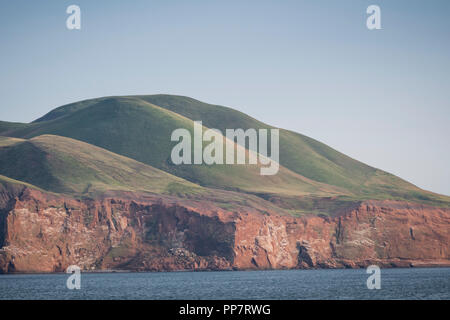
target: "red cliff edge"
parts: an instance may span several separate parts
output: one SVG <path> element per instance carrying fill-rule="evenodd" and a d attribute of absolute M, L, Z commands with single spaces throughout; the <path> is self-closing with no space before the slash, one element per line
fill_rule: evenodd
<path fill-rule="evenodd" d="M 142 271 L 199 270 L 293 269 L 318 268 L 358 268 L 374 264 L 385 267 L 450 266 L 450 209 L 438 208 L 409 202 L 387 201 L 366 201 L 336 217 L 322 217 L 314 216 L 298 218 L 260 212 L 251 209 L 233 212 L 218 208 L 212 203 L 160 196 L 125 194 L 104 196 L 100 198 L 79 200 L 24 187 L 0 190 L 0 273 L 23 272 L 62 272 L 70 265 L 77 265 L 84 270 L 119 270 Z"/>

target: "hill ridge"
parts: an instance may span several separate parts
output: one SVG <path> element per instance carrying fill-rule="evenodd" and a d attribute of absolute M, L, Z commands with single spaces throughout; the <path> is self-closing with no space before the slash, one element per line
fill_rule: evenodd
<path fill-rule="evenodd" d="M 423 190 L 406 181 L 382 170 L 369 166 L 342 153 L 314 139 L 289 130 L 280 129 L 280 162 L 282 174 L 275 178 L 262 180 L 245 170 L 203 166 L 193 167 L 172 165 L 169 158 L 171 149 L 170 134 L 175 128 L 190 128 L 193 120 L 201 120 L 205 128 L 216 128 L 269 129 L 273 127 L 229 107 L 207 104 L 189 97 L 159 94 L 136 96 L 112 96 L 85 100 L 56 108 L 29 124 L 12 124 L 0 121 L 0 134 L 12 137 L 27 138 L 48 133 L 68 137 L 87 142 L 147 164 L 203 186 L 254 193 L 311 195 L 326 196 L 327 191 L 331 195 L 345 195 L 359 199 L 394 199 L 414 201 L 449 202 L 448 197 Z M 313 186 L 304 183 L 313 182 Z"/>

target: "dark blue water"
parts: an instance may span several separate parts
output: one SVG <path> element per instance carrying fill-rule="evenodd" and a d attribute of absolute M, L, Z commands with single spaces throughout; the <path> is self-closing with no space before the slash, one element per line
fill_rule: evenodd
<path fill-rule="evenodd" d="M 0 299 L 450 299 L 450 268 L 431 268 L 413 269 L 381 269 L 381 290 L 367 290 L 366 281 L 369 276 L 364 269 L 352 270 L 297 270 L 275 271 L 195 272 L 135 273 L 81 273 L 81 290 L 68 290 L 65 283 L 69 275 L 63 274 L 0 275 Z"/>

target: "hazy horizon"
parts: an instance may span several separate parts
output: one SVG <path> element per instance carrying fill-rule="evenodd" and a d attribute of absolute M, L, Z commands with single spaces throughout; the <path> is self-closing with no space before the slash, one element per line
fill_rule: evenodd
<path fill-rule="evenodd" d="M 34 4 L 21 0 L 1 4 L 0 19 L 2 46 L 0 89 L 4 104 L 0 111 L 0 121 L 30 122 L 59 106 L 81 100 L 106 96 L 165 93 L 188 96 L 209 103 L 232 107 L 266 123 L 301 133 L 320 141 L 353 158 L 398 176 L 424 189 L 450 196 L 450 129 L 448 124 L 450 119 L 450 45 L 448 41 L 450 2 L 384 1 L 332 2 L 295 1 L 219 2 L 195 1 L 188 3 L 182 1 L 162 2 L 135 1 L 131 3 L 116 1 L 42 1 Z M 72 4 L 80 5 L 82 15 L 81 30 L 68 30 L 65 25 L 67 7 Z M 366 7 L 372 4 L 380 5 L 382 30 L 367 30 L 366 25 Z"/>

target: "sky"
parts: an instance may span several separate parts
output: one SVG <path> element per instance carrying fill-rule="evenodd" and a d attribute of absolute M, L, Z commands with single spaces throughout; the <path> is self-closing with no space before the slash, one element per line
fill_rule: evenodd
<path fill-rule="evenodd" d="M 392 173 L 422 188 L 450 196 L 450 1 L 443 0 L 419 1 L 404 0 L 388 1 L 375 0 L 307 1 L 252 1 L 140 0 L 130 1 L 108 0 L 48 1 L 0 0 L 0 121 L 30 122 L 58 106 L 85 99 L 113 95 L 148 94 L 164 93 L 190 96 L 205 102 L 233 107 L 264 122 L 310 136 L 360 161 Z M 81 30 L 66 29 L 66 8 L 73 3 L 81 8 Z M 370 30 L 366 27 L 367 7 L 374 4 L 381 8 L 381 30 Z"/>

